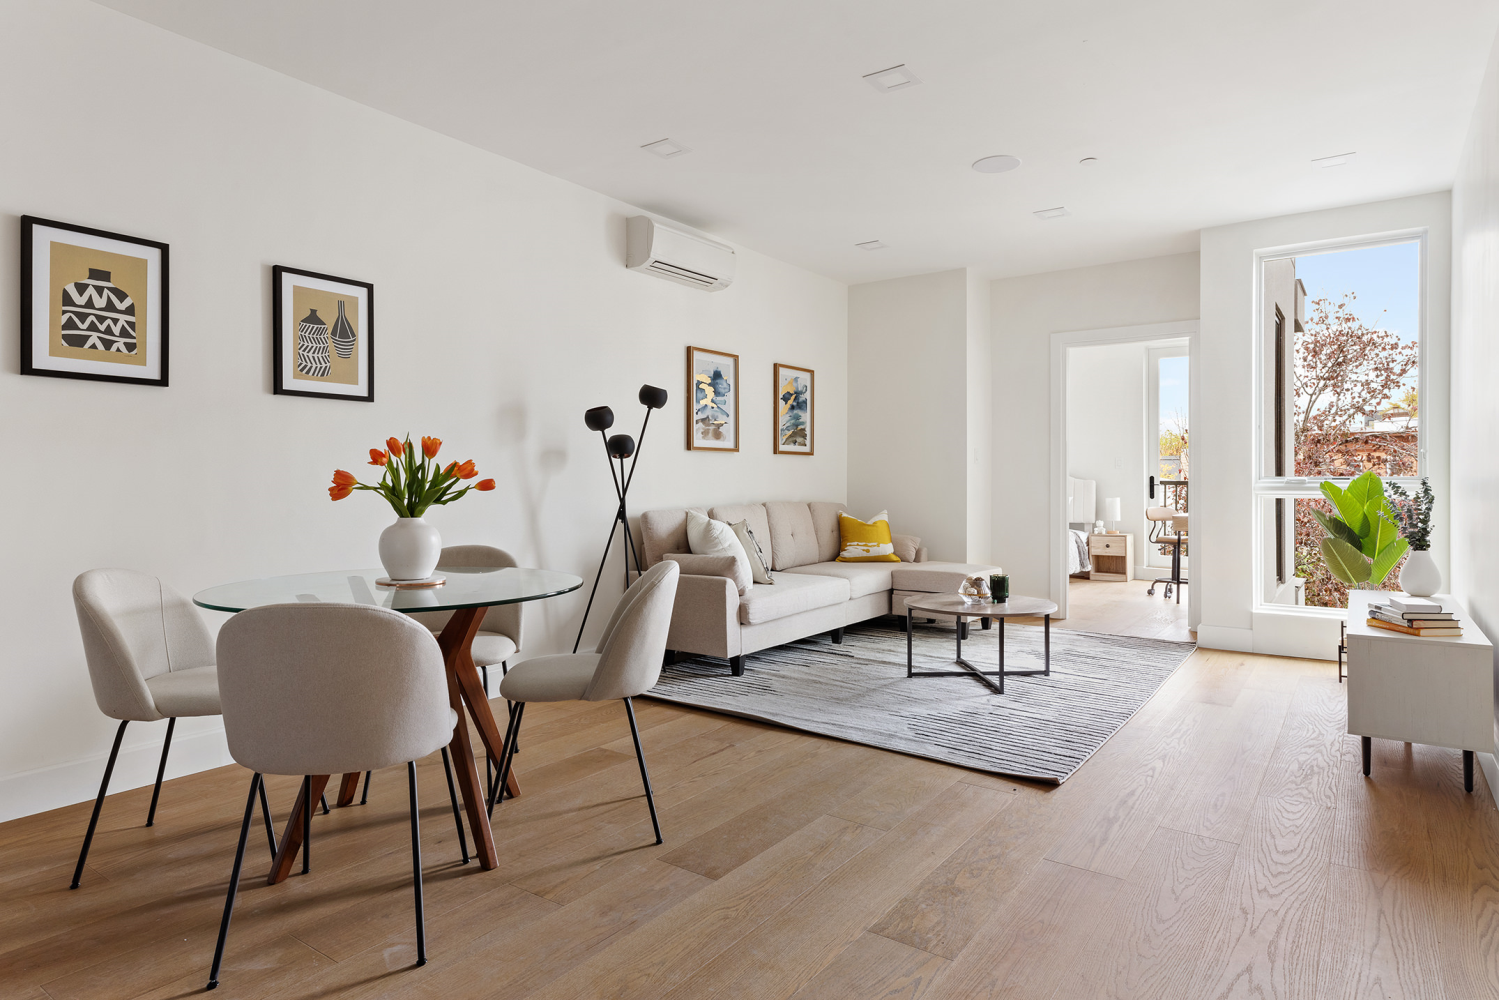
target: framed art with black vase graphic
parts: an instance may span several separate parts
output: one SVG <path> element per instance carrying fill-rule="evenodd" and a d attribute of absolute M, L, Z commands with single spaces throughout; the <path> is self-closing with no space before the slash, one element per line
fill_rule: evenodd
<path fill-rule="evenodd" d="M 21 304 L 20 374 L 162 386 L 168 386 L 168 308 L 169 246 L 164 243 L 24 215 L 21 220 Z"/>
<path fill-rule="evenodd" d="M 274 394 L 373 402 L 374 398 L 373 379 L 373 284 L 279 265 L 273 267 Z"/>

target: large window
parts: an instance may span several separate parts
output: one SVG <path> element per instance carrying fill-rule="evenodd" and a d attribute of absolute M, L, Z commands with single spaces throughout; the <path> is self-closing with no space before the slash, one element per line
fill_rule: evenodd
<path fill-rule="evenodd" d="M 1147 502 L 1152 506 L 1170 506 L 1182 512 L 1189 512 L 1188 482 L 1190 475 L 1189 433 L 1188 347 L 1183 343 L 1173 346 L 1151 348 L 1148 352 L 1149 378 L 1149 401 L 1147 415 L 1147 436 L 1154 445 L 1153 463 L 1147 474 L 1155 477 L 1155 495 Z M 1174 547 L 1167 545 L 1146 545 L 1144 553 L 1146 566 L 1170 567 Z M 1188 547 L 1183 543 L 1182 554 L 1184 567 L 1188 556 Z"/>
<path fill-rule="evenodd" d="M 1257 483 L 1262 603 L 1333 608 L 1346 607 L 1346 588 L 1325 569 L 1320 552 L 1322 531 L 1311 511 L 1331 509 L 1321 498 L 1320 485 L 1325 480 L 1344 481 L 1367 470 L 1412 486 L 1423 468 L 1421 431 L 1422 281 L 1423 235 L 1325 248 L 1313 252 L 1260 256 L 1260 322 L 1259 465 Z M 1397 590 L 1393 572 L 1384 587 Z"/>

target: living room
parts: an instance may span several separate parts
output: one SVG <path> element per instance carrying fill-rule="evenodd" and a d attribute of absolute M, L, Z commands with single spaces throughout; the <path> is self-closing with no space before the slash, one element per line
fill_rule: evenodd
<path fill-rule="evenodd" d="M 20 448 L 3 507 L 13 525 L 0 678 L 0 982 L 16 997 L 178 995 L 214 980 L 245 995 L 764 996 L 1499 996 L 1486 908 L 1499 864 L 1491 637 L 1499 634 L 1493 507 L 1499 173 L 1499 3 L 1206 11 L 1159 2 L 1135 7 L 573 5 L 4 0 L 3 300 L 8 358 L 0 409 Z M 1280 354 L 1266 268 L 1291 260 L 1313 300 L 1312 260 L 1386 245 L 1410 250 L 1411 318 L 1356 317 L 1420 360 L 1392 375 L 1358 432 L 1412 437 L 1410 462 L 1294 468 L 1296 336 L 1317 314 L 1287 306 Z M 1353 595 L 1378 590 L 1437 602 L 1463 640 L 1411 636 L 1401 670 L 1479 656 L 1486 742 L 1361 724 L 1377 643 Z M 1075 447 L 1110 420 L 1078 409 L 1080 360 L 1124 344 L 1177 357 L 1190 414 L 1190 465 L 1160 449 L 1161 391 L 1132 360 L 1131 463 L 1192 482 L 1191 494 L 1119 479 Z M 428 746 L 396 753 L 375 667 L 403 676 L 395 639 L 329 655 L 342 691 L 256 700 L 310 681 L 312 648 L 258 613 L 296 623 L 353 601 L 447 675 Z M 1424 533 L 1374 539 L 1325 601 L 1298 600 L 1300 524 L 1311 525 L 1313 570 L 1332 580 L 1312 508 L 1366 471 L 1432 500 Z M 113 627 L 200 671 L 174 715 L 99 686 Z M 665 650 L 621 687 L 589 685 L 610 641 L 657 643 L 651 613 Z M 1079 531 L 1091 556 L 1131 535 L 1133 579 L 1077 581 L 1068 558 Z M 238 711 L 307 712 L 297 730 L 238 753 Z M 147 578 L 163 588 L 148 626 L 107 623 L 111 594 Z M 346 732 L 357 754 L 275 769 L 269 758 Z M 1069 479 L 1099 484 L 1090 517 L 1071 516 Z M 96 318 L 102 307 L 115 348 L 63 334 Z M 399 544 L 436 557 L 400 588 Z M 1414 583 L 1418 554 L 1440 578 L 1429 590 Z M 695 252 L 718 274 L 681 275 Z"/>

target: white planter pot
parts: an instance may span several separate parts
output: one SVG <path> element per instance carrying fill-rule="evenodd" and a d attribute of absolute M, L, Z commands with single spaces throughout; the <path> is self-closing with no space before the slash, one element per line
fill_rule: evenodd
<path fill-rule="evenodd" d="M 419 580 L 431 577 L 440 559 L 441 539 L 437 530 L 419 518 L 399 518 L 382 532 L 379 542 L 379 555 L 384 568 L 391 580 Z"/>
<path fill-rule="evenodd" d="M 1408 555 L 1399 575 L 1399 584 L 1406 594 L 1419 597 L 1430 597 L 1438 592 L 1442 585 L 1442 578 L 1429 550 L 1412 550 Z"/>

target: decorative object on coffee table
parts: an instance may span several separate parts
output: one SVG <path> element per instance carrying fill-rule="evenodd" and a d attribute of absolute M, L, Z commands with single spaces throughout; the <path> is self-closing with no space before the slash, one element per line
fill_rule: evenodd
<path fill-rule="evenodd" d="M 647 384 L 640 387 L 637 400 L 646 407 L 638 442 L 626 434 L 608 436 L 604 433 L 614 424 L 614 415 L 611 408 L 604 406 L 590 408 L 584 413 L 585 424 L 589 430 L 601 433 L 616 495 L 617 505 L 611 528 L 575 643 L 573 653 L 577 652 L 609 553 L 617 530 L 623 527 L 624 541 L 624 589 L 629 589 L 631 571 L 644 572 L 628 520 L 626 500 L 651 414 L 656 409 L 664 407 L 668 399 L 667 391 Z M 630 459 L 627 475 L 625 459 Z M 617 473 L 614 464 L 616 460 L 620 464 Z"/>
<path fill-rule="evenodd" d="M 774 452 L 779 454 L 814 455 L 814 425 L 815 407 L 813 370 L 775 362 L 773 369 L 775 427 Z"/>
<path fill-rule="evenodd" d="M 273 267 L 273 392 L 277 394 L 373 402 L 373 284 L 279 265 Z"/>
<path fill-rule="evenodd" d="M 739 398 L 738 355 L 689 346 L 687 350 L 687 379 L 689 399 L 687 418 L 687 446 L 689 450 L 728 451 L 739 451 L 738 427 Z"/>
<path fill-rule="evenodd" d="M 994 603 L 1003 603 L 1009 599 L 1009 576 L 1005 574 L 991 574 L 990 579 L 990 595 Z"/>
<path fill-rule="evenodd" d="M 168 244 L 26 216 L 21 217 L 21 304 L 20 374 L 164 386 L 168 385 Z"/>
<path fill-rule="evenodd" d="M 460 482 L 474 479 L 478 474 L 472 459 L 440 467 L 435 461 L 443 441 L 434 437 L 422 437 L 420 457 L 408 434 L 404 442 L 394 437 L 387 440 L 385 449 L 371 449 L 369 464 L 384 469 L 380 481 L 374 485 L 362 484 L 351 472 L 336 470 L 328 492 L 332 501 L 342 500 L 356 490 L 377 492 L 391 505 L 398 519 L 381 533 L 379 548 L 381 561 L 389 576 L 378 581 L 381 585 L 441 584 L 432 576 L 442 550 L 440 534 L 422 518 L 430 506 L 451 504 L 471 490 L 492 491 L 496 484 L 492 478 L 460 487 Z"/>
<path fill-rule="evenodd" d="M 1004 603 L 970 602 L 961 595 L 933 595 L 906 599 L 907 677 L 969 676 L 987 686 L 997 694 L 1004 694 L 1004 677 L 1009 676 L 1050 676 L 1050 661 L 1051 615 L 1058 610 L 1057 604 L 1044 599 L 1014 596 Z M 952 616 L 958 619 L 955 662 L 965 669 L 961 671 L 915 671 L 912 656 L 912 636 L 915 612 Z M 1005 617 L 1044 617 L 1044 670 L 1005 671 L 1004 622 Z M 998 670 L 982 671 L 962 656 L 962 644 L 966 631 L 966 619 L 975 618 L 997 619 Z"/>
<path fill-rule="evenodd" d="M 969 604 L 983 603 L 990 603 L 991 592 L 988 581 L 982 574 L 974 574 L 965 578 L 959 589 L 959 594 Z"/>

